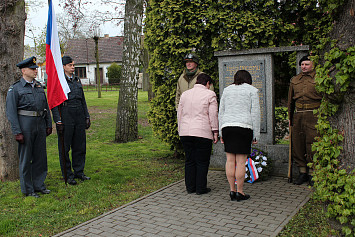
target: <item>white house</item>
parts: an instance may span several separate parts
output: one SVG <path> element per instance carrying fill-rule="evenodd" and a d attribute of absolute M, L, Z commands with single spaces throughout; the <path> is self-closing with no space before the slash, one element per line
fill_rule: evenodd
<path fill-rule="evenodd" d="M 96 85 L 96 69 L 95 46 L 95 41 L 91 38 L 86 39 L 73 39 L 68 42 L 65 54 L 65 56 L 70 56 L 74 60 L 75 66 L 75 74 L 80 77 L 81 81 L 83 85 Z M 107 35 L 104 37 L 99 38 L 98 42 L 99 56 L 99 62 L 100 78 L 101 84 L 107 84 L 109 83 L 107 75 L 107 68 L 114 62 L 120 65 L 122 64 L 122 59 L 123 43 L 124 37 L 120 36 L 114 37 L 110 37 Z M 38 80 L 42 82 L 47 80 L 47 76 L 45 72 L 45 63 L 39 64 L 40 67 L 38 73 Z"/>
<path fill-rule="evenodd" d="M 66 51 L 64 55 L 69 56 L 74 60 L 75 64 L 75 74 L 81 78 L 82 84 L 87 85 L 93 85 L 97 84 L 96 75 L 95 41 L 91 38 L 87 39 L 73 39 L 68 42 Z M 120 64 L 122 63 L 122 59 L 123 43 L 124 38 L 120 36 L 114 37 L 110 37 L 106 34 L 105 37 L 101 37 L 98 41 L 99 57 L 99 62 L 100 78 L 101 84 L 108 84 L 107 69 L 113 62 Z"/>

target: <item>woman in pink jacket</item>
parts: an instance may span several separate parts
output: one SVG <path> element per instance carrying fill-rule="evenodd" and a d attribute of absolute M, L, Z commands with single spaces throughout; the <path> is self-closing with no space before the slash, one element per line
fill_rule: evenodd
<path fill-rule="evenodd" d="M 178 128 L 180 139 L 183 145 L 186 159 L 185 164 L 185 183 L 188 194 L 196 192 L 197 195 L 205 194 L 211 191 L 211 189 L 207 187 L 207 176 L 210 160 L 212 145 L 212 140 L 215 144 L 218 139 L 218 106 L 216 93 L 208 89 L 214 84 L 212 78 L 208 75 L 203 73 L 198 75 L 196 83 L 193 88 L 184 92 L 181 96 L 178 108 Z"/>

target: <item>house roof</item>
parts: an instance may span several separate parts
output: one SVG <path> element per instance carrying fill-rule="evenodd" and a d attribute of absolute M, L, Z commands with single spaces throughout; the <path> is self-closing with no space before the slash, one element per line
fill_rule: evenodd
<path fill-rule="evenodd" d="M 68 42 L 66 51 L 64 55 L 69 56 L 75 61 L 75 64 L 92 64 L 96 63 L 95 54 L 95 42 L 93 38 L 89 38 L 87 39 L 73 39 Z M 103 63 L 122 62 L 123 46 L 123 41 L 124 37 L 120 36 L 115 37 L 100 37 L 98 41 L 99 55 L 99 62 Z"/>

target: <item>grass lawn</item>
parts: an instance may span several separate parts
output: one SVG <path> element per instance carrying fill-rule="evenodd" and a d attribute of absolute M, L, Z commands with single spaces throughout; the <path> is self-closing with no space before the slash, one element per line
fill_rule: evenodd
<path fill-rule="evenodd" d="M 183 178 L 183 160 L 172 159 L 173 152 L 169 150 L 169 146 L 163 143 L 153 136 L 151 128 L 148 124 L 146 115 L 149 105 L 146 92 L 139 92 L 139 103 L 138 107 L 139 119 L 139 141 L 123 144 L 113 143 L 115 130 L 118 95 L 118 91 L 102 92 L 102 98 L 97 98 L 97 92 L 85 92 L 91 118 L 92 124 L 87 133 L 87 156 L 85 170 L 85 174 L 91 177 L 90 181 L 80 182 L 75 186 L 65 185 L 60 172 L 57 144 L 57 136 L 55 132 L 47 138 L 48 170 L 48 175 L 45 183 L 52 192 L 48 195 L 43 195 L 38 199 L 31 197 L 26 198 L 21 194 L 19 181 L 1 183 L 0 204 L 0 236 L 50 236 L 65 230 L 136 199 Z"/>
<path fill-rule="evenodd" d="M 319 237 L 342 236 L 338 231 L 332 230 L 329 222 L 324 211 L 321 203 L 310 199 L 290 221 L 282 230 L 277 237 Z"/>

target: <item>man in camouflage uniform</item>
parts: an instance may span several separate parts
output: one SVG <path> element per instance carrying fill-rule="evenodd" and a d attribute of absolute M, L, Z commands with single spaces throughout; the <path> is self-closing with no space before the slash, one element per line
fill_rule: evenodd
<path fill-rule="evenodd" d="M 18 144 L 19 166 L 19 171 L 21 190 L 24 195 L 38 198 L 40 196 L 35 192 L 40 192 L 43 194 L 49 194 L 50 190 L 46 189 L 44 182 L 47 175 L 46 137 L 52 133 L 52 124 L 45 92 L 41 84 L 35 80 L 37 73 L 36 57 L 31 57 L 17 64 L 22 73 L 22 78 L 11 85 L 8 91 L 6 99 L 6 114 L 8 119 L 11 124 L 12 131 Z"/>
<path fill-rule="evenodd" d="M 311 147 L 317 134 L 315 126 L 317 122 L 317 116 L 312 112 L 320 106 L 322 97 L 315 89 L 315 75 L 316 73 L 314 69 L 313 63 L 308 56 L 304 56 L 299 62 L 302 72 L 291 79 L 289 90 L 288 103 L 288 112 L 290 125 L 292 128 L 292 155 L 300 171 L 300 175 L 294 183 L 298 185 L 308 181 L 310 185 L 313 185 L 312 176 L 313 169 L 308 169 L 307 164 L 312 162 L 313 153 Z"/>
<path fill-rule="evenodd" d="M 194 54 L 192 53 L 188 53 L 184 58 L 184 62 L 186 66 L 186 67 L 183 72 L 180 76 L 178 80 L 176 92 L 175 105 L 176 103 L 176 109 L 177 111 L 181 95 L 183 92 L 192 88 L 193 88 L 196 83 L 197 76 L 203 72 L 199 70 L 198 66 L 199 62 L 199 58 Z M 213 86 L 211 84 L 210 90 L 214 90 Z"/>

